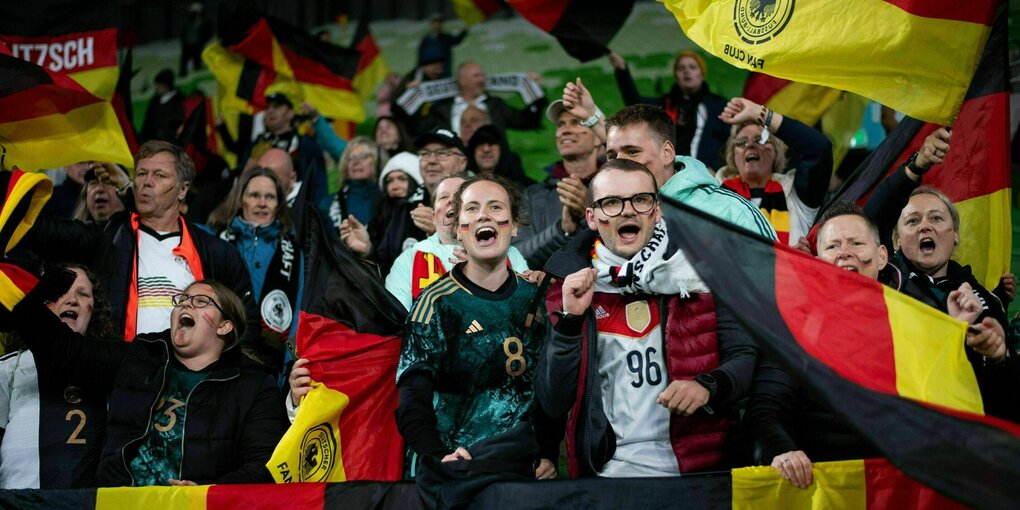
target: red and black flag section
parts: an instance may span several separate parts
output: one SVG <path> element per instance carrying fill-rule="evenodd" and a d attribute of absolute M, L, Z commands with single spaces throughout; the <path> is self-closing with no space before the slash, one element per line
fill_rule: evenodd
<path fill-rule="evenodd" d="M 109 161 L 131 166 L 133 160 L 116 115 L 110 103 L 94 95 L 68 76 L 51 72 L 39 66 L 4 53 L 0 43 L 0 111 L 4 112 L 0 120 L 0 139 L 7 149 L 7 162 L 29 170 L 58 167 L 89 160 Z"/>
<path fill-rule="evenodd" d="M 976 378 L 964 350 L 965 324 L 857 273 L 845 271 L 799 251 L 765 239 L 664 197 L 663 214 L 685 255 L 718 300 L 733 311 L 763 349 L 907 475 L 960 502 L 977 507 L 1010 507 L 1020 500 L 1020 426 L 985 416 Z"/>
<path fill-rule="evenodd" d="M 624 0 L 594 3 L 583 0 L 509 0 L 509 5 L 534 25 L 555 37 L 566 52 L 584 63 L 609 53 L 608 45 L 629 16 L 635 0 Z"/>
<path fill-rule="evenodd" d="M 359 58 L 355 75 L 352 81 L 353 87 L 359 98 L 363 101 L 369 100 L 377 85 L 383 81 L 389 72 L 373 34 L 370 29 L 370 4 L 365 5 L 366 10 L 360 22 L 350 47 L 359 53 Z"/>
<path fill-rule="evenodd" d="M 264 95 L 257 92 L 274 85 L 281 88 L 275 91 L 287 93 L 296 106 L 303 101 L 311 102 L 324 116 L 361 122 L 365 119 L 362 103 L 354 91 L 353 80 L 359 68 L 361 55 L 358 50 L 336 46 L 316 39 L 300 28 L 269 16 L 259 16 L 252 11 L 239 11 L 227 22 L 221 22 L 220 31 L 221 44 L 227 50 L 243 57 L 246 61 L 237 91 L 238 96 L 246 99 L 257 107 L 264 106 Z"/>
<path fill-rule="evenodd" d="M 348 401 L 339 416 L 339 456 L 347 480 L 398 480 L 403 476 L 404 442 L 396 429 L 395 414 L 397 405 L 396 368 L 400 353 L 402 332 L 406 313 L 398 301 L 386 291 L 380 279 L 354 255 L 339 243 L 331 242 L 321 217 L 313 208 L 306 208 L 307 222 L 304 228 L 305 280 L 297 334 L 297 356 L 308 359 L 313 380 L 345 396 Z M 303 437 L 317 434 L 313 425 Z M 303 443 L 301 452 L 307 452 L 309 445 Z M 301 420 L 301 408 L 294 426 Z M 339 406 L 342 399 L 333 399 Z"/>
<path fill-rule="evenodd" d="M 1001 275 L 1009 270 L 1011 249 L 1010 180 L 1009 78 L 1007 53 L 1006 6 L 1002 3 L 997 14 L 983 54 L 958 115 L 953 123 L 951 147 L 943 163 L 933 167 L 923 176 L 923 184 L 937 187 L 954 202 L 960 214 L 962 236 L 954 258 L 972 266 L 974 275 L 986 288 L 996 288 Z M 881 180 L 904 164 L 911 154 L 920 148 L 925 138 L 941 126 L 905 117 L 876 150 L 870 155 L 847 181 L 834 198 L 864 203 Z"/>

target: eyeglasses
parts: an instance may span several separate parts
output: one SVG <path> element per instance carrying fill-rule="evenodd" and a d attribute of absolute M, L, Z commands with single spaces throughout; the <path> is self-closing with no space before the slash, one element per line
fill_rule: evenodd
<path fill-rule="evenodd" d="M 418 151 L 419 158 L 424 159 L 434 155 L 438 159 L 442 159 L 444 160 L 452 156 L 464 156 L 461 152 L 453 150 L 443 149 L 436 150 L 422 150 Z"/>
<path fill-rule="evenodd" d="M 630 197 L 609 196 L 595 201 L 593 205 L 598 207 L 607 217 L 616 217 L 623 213 L 625 207 L 625 203 L 629 202 L 636 213 L 641 214 L 647 213 L 653 209 L 657 202 L 657 195 L 654 193 L 637 193 Z"/>
<path fill-rule="evenodd" d="M 206 295 L 198 294 L 192 296 L 185 293 L 181 293 L 172 297 L 172 303 L 175 307 L 183 305 L 186 302 L 190 301 L 194 308 L 205 308 L 211 304 L 218 309 L 221 313 L 223 312 L 222 308 L 218 305 L 212 297 Z"/>
<path fill-rule="evenodd" d="M 739 137 L 734 140 L 734 147 L 745 148 L 752 145 L 757 145 L 764 148 L 771 148 L 773 144 L 772 140 L 767 140 L 763 142 L 758 138 L 752 137 Z"/>

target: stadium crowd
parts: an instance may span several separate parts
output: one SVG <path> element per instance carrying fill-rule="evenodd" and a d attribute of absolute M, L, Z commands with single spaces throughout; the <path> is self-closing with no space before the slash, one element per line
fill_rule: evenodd
<path fill-rule="evenodd" d="M 798 488 L 812 484 L 812 462 L 882 455 L 782 366 L 764 354 L 736 311 L 721 303 L 670 238 L 684 234 L 662 218 L 665 201 L 683 204 L 897 290 L 970 326 L 959 340 L 976 375 L 987 414 L 1020 423 L 1020 347 L 1006 312 L 1017 291 L 1014 276 L 1004 273 L 997 288 L 986 289 L 954 252 L 964 236 L 955 204 L 923 178 L 954 149 L 952 131 L 939 128 L 862 206 L 836 201 L 816 220 L 832 191 L 833 147 L 820 130 L 742 97 L 724 98 L 710 91 L 705 61 L 696 51 L 681 52 L 671 66 L 675 84 L 663 97 L 642 97 L 621 56 L 609 55 L 626 107 L 604 113 L 581 79 L 551 86 L 558 92 L 514 107 L 486 87 L 486 74 L 478 61 L 452 64 L 451 49 L 465 37 L 444 35 L 438 19 L 400 89 L 414 89 L 434 78 L 455 77 L 457 94 L 409 111 L 395 100 L 370 135 L 343 140 L 314 106 L 279 91 L 266 96 L 262 127 L 249 139 L 224 141 L 239 157 L 235 168 L 212 156 L 197 161 L 174 143 L 185 119 L 170 69 L 158 74 L 132 172 L 106 162 L 83 162 L 60 171 L 64 179 L 12 258 L 39 274 L 39 282 L 0 323 L 7 331 L 0 366 L 0 486 L 6 489 L 272 482 L 265 464 L 312 385 L 308 362 L 294 348 L 303 293 L 320 282 L 305 280 L 304 217 L 314 213 L 328 219 L 332 241 L 367 265 L 408 314 L 394 386 L 400 391 L 395 421 L 410 451 L 408 471 L 429 501 L 474 460 L 498 460 L 498 473 L 520 478 L 669 476 L 749 465 L 771 466 Z M 555 126 L 553 145 L 560 156 L 541 171 L 526 172 L 505 130 L 537 130 L 545 123 Z"/>

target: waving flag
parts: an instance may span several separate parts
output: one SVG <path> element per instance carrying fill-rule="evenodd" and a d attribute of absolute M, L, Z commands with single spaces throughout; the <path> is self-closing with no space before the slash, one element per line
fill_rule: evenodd
<path fill-rule="evenodd" d="M 940 189 L 954 202 L 960 213 L 962 236 L 954 258 L 972 266 L 975 277 L 989 289 L 995 288 L 1002 273 L 1009 271 L 1011 244 L 1009 91 L 1006 43 L 1006 17 L 1004 4 L 997 17 L 979 66 L 974 75 L 958 117 L 952 124 L 951 148 L 942 164 L 933 167 L 923 176 L 923 183 Z M 926 137 L 940 126 L 905 117 L 876 150 L 847 181 L 834 198 L 863 203 L 881 180 L 901 166 L 921 145 Z"/>
<path fill-rule="evenodd" d="M 317 40 L 303 30 L 268 16 L 254 18 L 252 13 L 239 12 L 229 22 L 221 23 L 221 44 L 225 49 L 246 59 L 244 73 L 238 78 L 240 87 L 267 87 L 273 83 L 285 84 L 297 90 L 291 97 L 296 103 L 306 101 L 314 105 L 323 116 L 362 122 L 365 115 L 362 103 L 354 91 L 353 82 L 361 56 L 359 51 L 340 47 Z M 256 95 L 250 99 L 255 107 L 263 107 L 264 95 Z M 251 64 L 256 64 L 261 72 L 252 72 Z M 211 69 L 220 81 L 218 69 Z"/>
<path fill-rule="evenodd" d="M 510 6 L 533 24 L 556 38 L 567 53 L 582 62 L 586 62 L 609 53 L 608 44 L 625 22 L 633 7 L 634 0 L 620 0 L 595 4 L 582 0 L 509 0 Z"/>
<path fill-rule="evenodd" d="M 320 422 L 306 419 L 303 425 L 296 420 L 288 434 L 300 437 L 323 437 L 334 422 L 331 417 L 339 415 L 338 426 L 337 457 L 347 480 L 399 480 L 403 474 L 403 441 L 396 428 L 395 413 L 397 405 L 396 368 L 401 346 L 401 334 L 406 314 L 401 304 L 387 292 L 379 278 L 356 257 L 338 243 L 330 242 L 320 215 L 312 208 L 307 208 L 305 232 L 306 275 L 297 336 L 297 356 L 310 359 L 311 378 L 325 386 L 319 390 L 334 390 L 321 398 L 333 402 L 332 407 L 322 404 L 317 411 L 327 417 Z M 309 444 L 300 444 L 301 451 L 307 451 Z M 294 459 L 299 451 L 284 455 Z"/>
<path fill-rule="evenodd" d="M 87 160 L 113 161 L 131 167 L 133 160 L 116 114 L 109 103 L 118 82 L 117 45 L 117 3 L 111 0 L 41 0 L 33 2 L 0 2 L 0 47 L 0 78 L 0 137 L 9 141 L 9 160 L 26 169 L 54 168 Z"/>
<path fill-rule="evenodd" d="M 366 10 L 359 24 L 350 48 L 360 53 L 355 75 L 353 79 L 353 87 L 361 101 L 366 101 L 370 99 L 377 85 L 383 81 L 389 72 L 369 25 L 370 15 L 369 6 L 366 4 Z"/>
<path fill-rule="evenodd" d="M 663 218 L 680 233 L 679 246 L 718 300 L 728 306 L 763 349 L 907 475 L 960 502 L 977 507 L 1007 508 L 1020 501 L 1020 486 L 1013 482 L 1020 476 L 1020 426 L 983 415 L 983 407 L 975 375 L 964 351 L 965 324 L 862 275 L 841 269 L 786 246 L 767 240 L 664 197 Z"/>
<path fill-rule="evenodd" d="M 36 65 L 3 53 L 0 47 L 0 108 L 3 114 L 0 118 L 0 138 L 7 147 L 7 161 L 22 168 L 33 170 L 58 167 L 89 160 L 110 161 L 129 166 L 133 166 L 133 160 L 117 117 L 112 105 L 84 89 L 81 85 L 65 75 L 54 73 Z"/>
<path fill-rule="evenodd" d="M 931 122 L 948 123 L 956 116 L 981 54 L 998 0 L 952 0 L 930 1 L 898 0 L 816 0 L 807 2 L 791 0 L 660 0 L 673 13 L 684 33 L 704 49 L 735 66 L 798 82 L 822 85 L 863 95 L 917 118 Z"/>
<path fill-rule="evenodd" d="M 7 44 L 13 56 L 30 62 L 51 72 L 69 76 L 99 98 L 109 101 L 112 97 L 118 80 L 117 48 L 118 6 L 115 0 L 41 0 L 28 2 L 0 2 L 0 41 Z"/>

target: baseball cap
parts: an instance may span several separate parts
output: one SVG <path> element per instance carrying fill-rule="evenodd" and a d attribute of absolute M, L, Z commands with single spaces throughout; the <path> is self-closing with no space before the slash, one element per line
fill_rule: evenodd
<path fill-rule="evenodd" d="M 466 150 L 462 140 L 456 134 L 449 130 L 444 128 L 438 128 L 421 135 L 415 140 L 415 147 L 419 149 L 430 143 L 438 143 L 455 148 L 465 154 Z"/>

